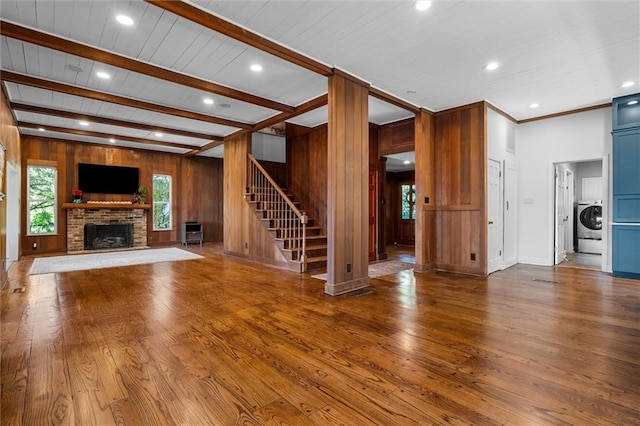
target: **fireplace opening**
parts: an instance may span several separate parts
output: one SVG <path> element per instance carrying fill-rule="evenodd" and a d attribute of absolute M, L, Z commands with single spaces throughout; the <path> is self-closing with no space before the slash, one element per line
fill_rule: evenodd
<path fill-rule="evenodd" d="M 133 247 L 133 224 L 113 223 L 115 224 L 88 224 L 84 225 L 84 246 L 85 250 L 109 249 Z"/>

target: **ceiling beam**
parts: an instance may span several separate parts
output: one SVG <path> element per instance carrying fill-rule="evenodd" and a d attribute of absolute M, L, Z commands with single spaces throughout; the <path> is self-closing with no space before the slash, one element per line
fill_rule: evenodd
<path fill-rule="evenodd" d="M 76 120 L 84 120 L 96 123 L 149 131 L 159 131 L 165 133 L 194 138 L 223 141 L 223 136 L 196 132 L 160 126 L 152 124 L 148 124 L 103 117 L 95 115 L 78 113 L 60 110 L 38 106 L 19 103 L 11 102 L 10 107 L 12 110 L 16 110 Z"/>
<path fill-rule="evenodd" d="M 57 36 L 50 33 L 40 31 L 8 21 L 0 20 L 0 34 L 8 37 L 70 54 L 149 76 L 207 92 L 216 94 L 277 111 L 293 111 L 293 107 L 282 103 L 267 99 L 228 87 L 139 60 Z"/>
<path fill-rule="evenodd" d="M 148 152 L 153 153 L 161 153 L 169 155 L 185 155 L 183 154 L 151 149 L 149 148 L 132 147 L 118 146 L 108 142 L 91 142 L 92 145 L 101 146 L 112 148 L 125 149 Z M 24 134 L 20 132 L 21 136 L 27 138 L 32 138 L 45 139 L 48 141 L 57 142 L 65 144 L 86 144 L 90 142 L 66 139 L 48 136 L 45 136 L 42 138 L 28 134 Z"/>
<path fill-rule="evenodd" d="M 147 2 L 193 22 L 197 23 L 214 31 L 239 41 L 309 70 L 322 75 L 327 76 L 332 73 L 332 68 L 318 61 L 313 59 L 253 32 L 248 29 L 226 20 L 201 7 L 183 1 L 169 0 L 146 0 Z"/>
<path fill-rule="evenodd" d="M 0 70 L 0 78 L 5 81 L 73 95 L 135 108 L 187 118 L 232 127 L 250 129 L 254 128 L 251 124 L 212 116 L 171 107 L 152 103 L 94 90 L 38 78 L 5 70 Z"/>
<path fill-rule="evenodd" d="M 314 110 L 328 104 L 328 94 L 323 94 L 295 107 L 295 111 L 291 113 L 280 113 L 255 124 L 252 129 L 242 129 L 231 134 L 225 137 L 225 140 L 241 135 L 248 132 L 254 132 L 287 120 Z M 214 141 L 183 155 L 188 156 L 196 155 L 213 148 L 221 144 L 222 143 Z"/>
<path fill-rule="evenodd" d="M 137 143 L 171 147 L 190 150 L 195 147 L 192 145 L 178 143 L 141 138 L 92 131 L 55 126 L 43 125 L 42 124 L 19 121 L 17 123 L 17 127 L 36 129 L 43 128 L 47 131 L 79 135 L 80 136 L 103 138 L 107 139 L 114 138 L 118 141 L 124 141 Z"/>
<path fill-rule="evenodd" d="M 420 111 L 420 107 L 419 107 L 404 100 L 382 90 L 374 87 L 369 87 L 369 94 L 374 97 L 378 99 L 398 107 L 416 114 Z"/>

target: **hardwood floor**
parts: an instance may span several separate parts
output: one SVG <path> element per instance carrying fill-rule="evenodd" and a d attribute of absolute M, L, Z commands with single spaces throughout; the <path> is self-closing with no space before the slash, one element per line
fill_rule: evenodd
<path fill-rule="evenodd" d="M 567 268 L 548 268 L 519 265 L 484 278 L 444 274 L 415 274 L 406 271 L 372 280 L 373 292 L 363 296 L 331 297 L 323 294 L 324 281 L 220 255 L 221 245 L 205 244 L 188 250 L 205 255 L 205 259 L 56 274 L 27 276 L 31 260 L 23 260 L 12 266 L 10 287 L 2 292 L 1 425 L 77 424 L 184 425 L 274 424 L 307 425 L 427 425 L 431 424 L 480 425 L 640 425 L 640 281 L 616 279 L 599 272 Z"/>

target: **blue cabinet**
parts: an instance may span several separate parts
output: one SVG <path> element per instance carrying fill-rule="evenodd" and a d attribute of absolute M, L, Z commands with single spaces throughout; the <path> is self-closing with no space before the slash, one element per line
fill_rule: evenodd
<path fill-rule="evenodd" d="M 612 259 L 614 275 L 640 278 L 640 93 L 614 99 L 612 104 L 613 144 L 613 208 Z"/>
<path fill-rule="evenodd" d="M 640 127 L 640 93 L 613 99 L 612 106 L 612 128 L 614 131 L 628 129 L 636 127 Z"/>
<path fill-rule="evenodd" d="M 635 278 L 640 278 L 640 226 L 624 225 L 614 225 L 612 239 L 612 258 L 614 275 Z"/>

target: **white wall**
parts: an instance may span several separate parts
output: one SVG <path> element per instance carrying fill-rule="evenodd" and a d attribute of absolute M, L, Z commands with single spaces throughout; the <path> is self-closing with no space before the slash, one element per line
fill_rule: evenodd
<path fill-rule="evenodd" d="M 488 159 L 499 161 L 503 164 L 503 189 L 507 183 L 506 179 L 509 174 L 506 171 L 507 165 L 517 166 L 517 157 L 515 152 L 510 152 L 507 148 L 510 142 L 513 147 L 516 131 L 516 124 L 502 115 L 490 108 L 487 108 L 487 143 Z M 517 244 L 518 232 L 516 219 L 515 229 L 509 229 L 508 220 L 503 220 L 504 229 L 502 250 L 503 254 L 501 268 L 508 267 L 514 262 L 517 257 Z M 510 205 L 509 209 L 514 209 L 517 216 L 517 203 L 514 205 Z"/>
<path fill-rule="evenodd" d="M 577 196 L 579 201 L 583 199 L 582 194 L 582 178 L 598 177 L 602 176 L 602 161 L 594 161 L 592 162 L 585 162 L 577 163 Z M 601 199 L 601 196 L 596 199 Z"/>
<path fill-rule="evenodd" d="M 252 134 L 252 155 L 258 160 L 282 163 L 286 163 L 286 137 L 257 132 Z"/>
<path fill-rule="evenodd" d="M 518 160 L 519 180 L 519 241 L 518 246 L 519 262 L 540 265 L 552 265 L 554 233 L 553 226 L 554 192 L 553 163 L 595 160 L 607 157 L 607 163 L 603 170 L 608 176 L 608 184 L 605 183 L 607 206 L 603 219 L 608 224 L 611 210 L 610 186 L 611 182 L 609 162 L 612 144 L 611 127 L 611 108 L 604 108 L 595 110 L 517 125 L 516 134 L 516 151 Z M 609 254 L 605 269 L 610 270 L 610 251 L 609 236 L 611 231 L 609 224 L 603 232 L 603 241 Z"/>

